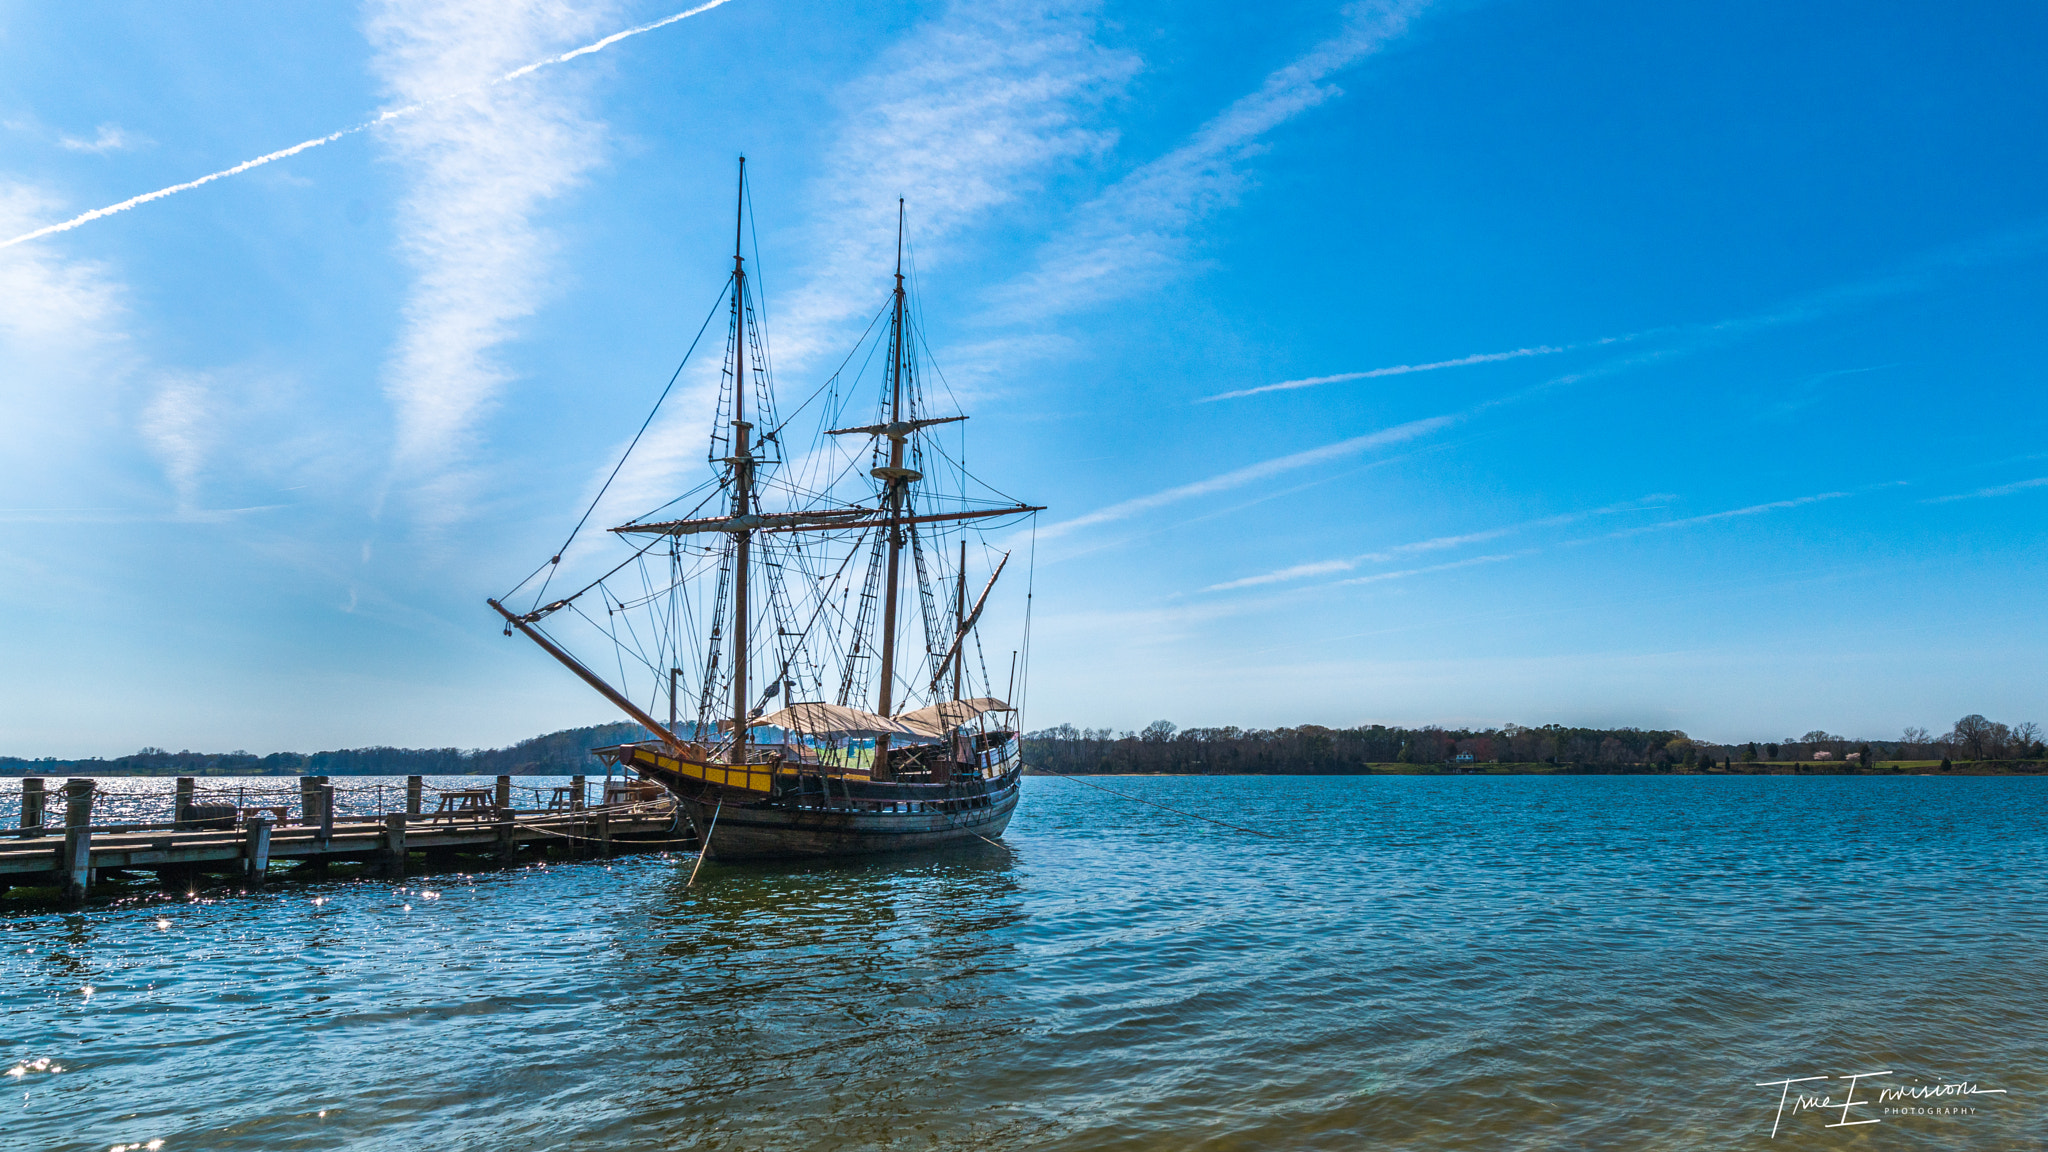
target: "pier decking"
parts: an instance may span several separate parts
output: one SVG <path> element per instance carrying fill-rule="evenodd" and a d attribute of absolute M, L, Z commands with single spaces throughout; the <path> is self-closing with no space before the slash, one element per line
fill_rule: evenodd
<path fill-rule="evenodd" d="M 172 822 L 157 824 L 92 824 L 93 779 L 73 779 L 58 793 L 45 793 L 43 779 L 24 779 L 19 828 L 0 831 L 0 893 L 13 886 L 60 887 L 69 902 L 83 901 L 102 870 L 155 871 L 166 885 L 190 883 L 203 873 L 224 874 L 260 885 L 274 863 L 364 862 L 384 876 L 403 876 L 411 854 L 486 853 L 509 863 L 525 848 L 560 848 L 575 856 L 653 849 L 688 849 L 696 843 L 687 819 L 666 795 L 650 795 L 648 785 L 614 784 L 602 804 L 587 805 L 583 777 L 555 790 L 548 807 L 523 810 L 512 807 L 510 777 L 499 777 L 494 790 L 466 789 L 444 793 L 440 811 L 426 812 L 421 777 L 408 778 L 406 810 L 370 817 L 336 818 L 333 786 L 321 777 L 304 778 L 296 821 L 289 805 L 211 806 L 196 804 L 193 780 L 179 778 Z M 47 799 L 61 800 L 60 819 L 44 822 Z"/>

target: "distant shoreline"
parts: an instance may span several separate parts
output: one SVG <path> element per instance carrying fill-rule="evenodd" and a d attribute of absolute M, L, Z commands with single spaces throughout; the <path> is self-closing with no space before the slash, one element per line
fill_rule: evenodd
<path fill-rule="evenodd" d="M 2048 776 L 2048 762 L 1956 762 L 1946 771 L 1938 761 L 1922 762 L 1879 763 L 1868 769 L 1828 762 L 1777 762 L 1735 765 L 1730 768 L 1664 770 L 1639 766 L 1588 766 L 1533 764 L 1452 766 L 1401 764 L 1380 764 L 1322 772 L 1056 772 L 1026 767 L 1026 776 L 1140 777 L 1377 776 L 1594 776 L 1605 775 L 1713 777 L 1730 776 L 1862 776 L 1873 777 L 1926 776 Z"/>
<path fill-rule="evenodd" d="M 2048 776 L 2048 764 L 2037 762 L 1956 762 L 1945 772 L 1937 762 L 1878 763 L 1868 770 L 1829 762 L 1778 762 L 1736 765 L 1730 768 L 1657 770 L 1649 768 L 1531 764 L 1456 766 L 1400 764 L 1374 764 L 1357 768 L 1317 772 L 1057 772 L 1026 767 L 1026 776 L 1140 777 L 1201 777 L 1442 776 L 1590 776 L 1601 775 L 1706 777 L 1725 776 Z M 185 775 L 207 779 L 298 779 L 310 773 L 248 772 L 194 772 L 106 770 L 79 763 L 58 763 L 39 771 L 23 771 L 11 766 L 0 769 L 0 779 L 87 777 L 99 778 L 170 779 Z M 331 777 L 397 777 L 408 775 L 493 777 L 501 774 L 515 777 L 570 776 L 578 773 L 562 765 L 521 771 L 375 772 L 326 772 Z M 583 769 L 582 775 L 602 774 Z"/>

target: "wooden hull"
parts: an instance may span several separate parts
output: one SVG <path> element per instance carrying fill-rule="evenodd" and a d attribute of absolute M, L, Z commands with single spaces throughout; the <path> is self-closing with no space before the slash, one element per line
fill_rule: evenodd
<path fill-rule="evenodd" d="M 931 848 L 953 843 L 991 841 L 1003 834 L 1018 802 L 1021 771 L 1013 747 L 993 779 L 968 773 L 948 784 L 871 782 L 862 777 L 825 779 L 792 771 L 751 766 L 749 771 L 682 761 L 646 747 L 625 746 L 597 751 L 663 787 L 681 802 L 699 836 L 710 833 L 706 856 L 721 861 L 866 855 Z M 753 787 L 757 777 L 767 788 Z"/>
<path fill-rule="evenodd" d="M 1002 835 L 1015 809 L 1018 795 L 1014 785 L 985 808 L 956 812 L 856 812 L 776 807 L 758 804 L 736 806 L 685 800 L 684 805 L 699 833 L 716 822 L 706 854 L 719 861 L 864 855 L 931 848 L 955 843 L 991 841 Z"/>

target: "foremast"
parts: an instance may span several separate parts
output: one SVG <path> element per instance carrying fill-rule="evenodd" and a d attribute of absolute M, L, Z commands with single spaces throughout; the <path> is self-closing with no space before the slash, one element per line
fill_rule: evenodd
<path fill-rule="evenodd" d="M 751 423 L 746 420 L 745 332 L 745 272 L 742 242 L 745 199 L 744 156 L 740 157 L 736 214 L 733 285 L 734 404 L 733 409 L 734 449 L 731 461 L 734 483 L 733 508 L 735 560 L 732 680 L 732 743 L 726 763 L 735 765 L 747 763 L 749 724 L 747 673 L 750 623 L 749 576 L 753 530 L 747 518 L 752 514 L 754 465 L 751 449 Z"/>
<path fill-rule="evenodd" d="M 892 314 L 890 377 L 889 465 L 872 469 L 870 473 L 885 482 L 887 548 L 877 712 L 885 717 L 893 715 L 894 670 L 905 494 L 908 486 L 919 474 L 904 467 L 905 446 L 910 433 L 903 428 L 902 407 L 905 348 L 904 327 L 905 293 L 901 259 L 905 202 L 899 198 L 899 223 Z M 890 734 L 881 732 L 876 738 L 871 778 L 879 782 L 894 779 L 890 763 Z"/>

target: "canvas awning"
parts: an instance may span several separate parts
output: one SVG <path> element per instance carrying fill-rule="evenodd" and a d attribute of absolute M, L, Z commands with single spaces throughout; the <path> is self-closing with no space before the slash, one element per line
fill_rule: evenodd
<path fill-rule="evenodd" d="M 914 734 L 929 738 L 943 738 L 952 730 L 973 721 L 985 713 L 1011 710 L 1009 705 L 997 698 L 984 697 L 955 701 L 943 701 L 893 718 Z"/>
<path fill-rule="evenodd" d="M 772 726 L 812 736 L 834 736 L 919 735 L 903 723 L 865 710 L 819 702 L 798 702 L 754 720 L 750 726 Z M 729 732 L 732 724 L 729 719 L 718 724 L 720 732 Z"/>

